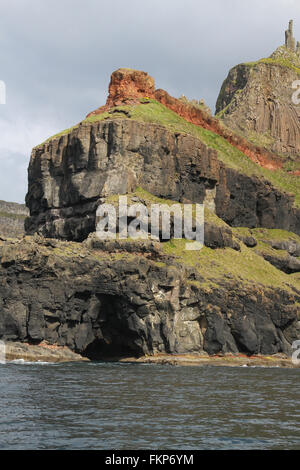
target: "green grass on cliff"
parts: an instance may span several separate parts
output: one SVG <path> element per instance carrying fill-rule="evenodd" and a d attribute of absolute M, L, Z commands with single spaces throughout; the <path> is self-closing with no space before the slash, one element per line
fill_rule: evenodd
<path fill-rule="evenodd" d="M 289 61 L 283 58 L 282 59 L 278 58 L 263 58 L 253 62 L 244 63 L 244 65 L 251 67 L 261 63 L 275 65 L 291 69 L 299 75 L 300 75 L 300 68 L 294 65 Z"/>
<path fill-rule="evenodd" d="M 293 240 L 300 244 L 300 236 L 294 233 L 285 230 L 279 229 L 255 228 L 250 229 L 246 227 L 232 227 L 231 230 L 235 233 L 239 235 L 246 236 L 252 236 L 258 240 L 269 241 L 273 240 L 276 241 L 288 241 Z"/>
<path fill-rule="evenodd" d="M 261 63 L 278 66 L 291 69 L 295 72 L 300 75 L 300 59 L 296 52 L 294 52 L 288 49 L 283 45 L 276 49 L 270 57 L 260 59 L 257 61 L 245 63 L 244 65 L 251 67 Z"/>
<path fill-rule="evenodd" d="M 299 280 L 295 277 L 284 273 L 273 266 L 253 250 L 242 244 L 240 253 L 230 248 L 220 249 L 212 249 L 205 247 L 198 251 L 185 251 L 185 245 L 188 240 L 171 240 L 163 244 L 163 250 L 168 254 L 175 256 L 179 262 L 195 267 L 206 282 L 218 285 L 222 280 L 227 279 L 237 281 L 241 280 L 241 284 L 249 283 L 254 284 L 259 288 L 259 284 L 266 287 L 284 288 L 290 291 L 294 287 L 300 291 L 300 287 Z"/>
<path fill-rule="evenodd" d="M 188 240 L 175 240 L 171 240 L 160 244 L 163 253 L 172 257 L 167 260 L 163 258 L 151 261 L 157 266 L 162 268 L 174 264 L 190 266 L 196 269 L 200 275 L 202 279 L 194 281 L 195 285 L 210 289 L 232 281 L 240 284 L 242 294 L 243 287 L 251 285 L 263 294 L 265 287 L 284 289 L 293 295 L 296 288 L 300 293 L 300 273 L 292 274 L 289 275 L 277 269 L 258 254 L 252 248 L 248 248 L 241 243 L 241 251 L 239 252 L 230 248 L 220 249 L 213 249 L 205 247 L 197 251 L 187 251 L 185 248 L 186 243 L 192 243 Z M 113 261 L 125 259 L 135 261 L 137 260 L 135 253 L 121 252 L 120 253 L 99 251 L 98 249 L 87 249 L 81 244 L 73 242 L 57 242 L 57 247 L 51 250 L 50 254 L 72 260 L 78 256 L 85 257 L 90 257 L 96 260 L 102 260 L 107 257 Z M 137 243 L 136 239 L 131 242 Z M 44 253 L 47 254 L 46 248 Z"/>
<path fill-rule="evenodd" d="M 276 249 L 272 247 L 272 242 L 281 242 L 296 241 L 300 246 L 300 236 L 288 231 L 277 229 L 273 229 L 259 228 L 251 229 L 244 227 L 236 227 L 232 228 L 232 232 L 239 238 L 239 236 L 244 237 L 248 236 L 252 236 L 257 240 L 257 244 L 252 250 L 262 257 L 269 256 L 276 258 L 281 258 L 285 259 L 289 256 L 287 250 L 283 249 Z M 289 278 L 293 280 L 294 279 L 298 284 L 298 289 L 300 289 L 300 285 L 299 280 L 296 279 L 295 275 L 289 275 Z"/>
<path fill-rule="evenodd" d="M 300 191 L 299 178 L 289 174 L 283 170 L 272 171 L 258 166 L 240 151 L 228 142 L 222 137 L 208 130 L 202 128 L 187 121 L 176 113 L 154 100 L 147 100 L 147 103 L 143 103 L 133 106 L 119 106 L 105 113 L 93 115 L 82 121 L 82 125 L 110 119 L 130 119 L 141 122 L 146 122 L 160 125 L 172 132 L 188 134 L 200 139 L 207 146 L 217 150 L 219 159 L 223 161 L 227 166 L 250 176 L 255 175 L 259 177 L 264 177 L 280 190 L 291 193 L 295 196 L 295 205 L 300 207 Z M 77 125 L 58 134 L 48 139 L 48 141 L 69 133 L 81 125 Z"/>

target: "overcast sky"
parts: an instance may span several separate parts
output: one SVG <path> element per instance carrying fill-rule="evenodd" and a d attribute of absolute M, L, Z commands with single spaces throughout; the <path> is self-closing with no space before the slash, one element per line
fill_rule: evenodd
<path fill-rule="evenodd" d="M 6 83 L 7 90 L 6 105 L 0 104 L 0 199 L 23 203 L 27 188 L 27 170 L 31 149 L 51 135 L 82 120 L 88 112 L 105 103 L 110 73 L 120 67 L 128 67 L 146 71 L 155 78 L 157 88 L 163 88 L 176 98 L 183 93 L 190 98 L 203 98 L 213 111 L 220 87 L 230 68 L 241 62 L 254 60 L 268 56 L 284 41 L 284 31 L 287 27 L 289 19 L 294 19 L 295 37 L 300 40 L 300 0 L 83 0 L 0 0 L 0 79 Z"/>

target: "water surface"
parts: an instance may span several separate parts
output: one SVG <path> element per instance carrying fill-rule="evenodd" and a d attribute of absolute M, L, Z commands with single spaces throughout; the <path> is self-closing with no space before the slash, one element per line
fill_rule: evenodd
<path fill-rule="evenodd" d="M 211 449 L 300 449 L 299 370 L 274 368 L 224 367 L 193 367 L 108 363 L 28 364 L 0 364 L 0 449 L 176 449 L 180 450 Z"/>

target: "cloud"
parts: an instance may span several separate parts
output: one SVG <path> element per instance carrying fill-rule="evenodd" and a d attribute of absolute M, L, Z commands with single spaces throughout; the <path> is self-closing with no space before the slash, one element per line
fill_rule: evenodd
<path fill-rule="evenodd" d="M 0 118 L 0 133 L 1 137 L 0 144 L 0 160 L 5 159 L 6 152 L 17 154 L 25 154 L 29 156 L 32 148 L 36 145 L 45 140 L 50 135 L 54 135 L 54 128 L 53 123 L 41 122 L 43 123 L 33 122 L 27 122 L 22 116 L 17 118 L 3 119 Z"/>

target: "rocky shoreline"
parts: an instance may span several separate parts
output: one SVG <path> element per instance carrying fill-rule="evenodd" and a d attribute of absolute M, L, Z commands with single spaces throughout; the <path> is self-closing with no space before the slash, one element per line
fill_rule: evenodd
<path fill-rule="evenodd" d="M 51 345 L 44 342 L 37 345 L 32 345 L 27 343 L 15 342 L 7 342 L 5 345 L 5 361 L 9 362 L 14 361 L 37 362 L 77 362 L 88 361 L 88 359 L 72 351 L 66 347 L 60 347 L 55 345 Z"/>
<path fill-rule="evenodd" d="M 147 355 L 139 357 L 106 357 L 102 360 L 100 359 L 96 362 L 111 362 L 143 364 L 172 365 L 170 366 L 199 366 L 258 367 L 300 368 L 300 364 L 293 363 L 291 358 L 283 354 L 276 354 L 272 356 L 256 355 L 258 356 L 248 356 L 241 354 L 232 355 L 234 354 L 216 355 L 210 356 L 206 354 L 157 354 L 150 356 Z M 40 362 L 59 363 L 64 362 L 91 362 L 88 358 L 73 352 L 69 348 L 56 345 L 51 345 L 45 342 L 35 345 L 18 342 L 7 342 L 5 358 L 6 362 L 18 361 L 31 362 L 35 363 Z"/>
<path fill-rule="evenodd" d="M 250 367 L 269 367 L 292 368 L 300 368 L 300 364 L 293 363 L 291 358 L 283 354 L 281 354 L 270 356 L 259 355 L 255 356 L 248 356 L 241 354 L 235 355 L 227 354 L 223 356 L 213 355 L 215 356 L 186 354 L 188 355 L 163 355 L 145 356 L 138 358 L 129 358 L 121 359 L 120 362 L 130 362 L 148 364 L 154 364 L 180 366 L 205 366 Z"/>

